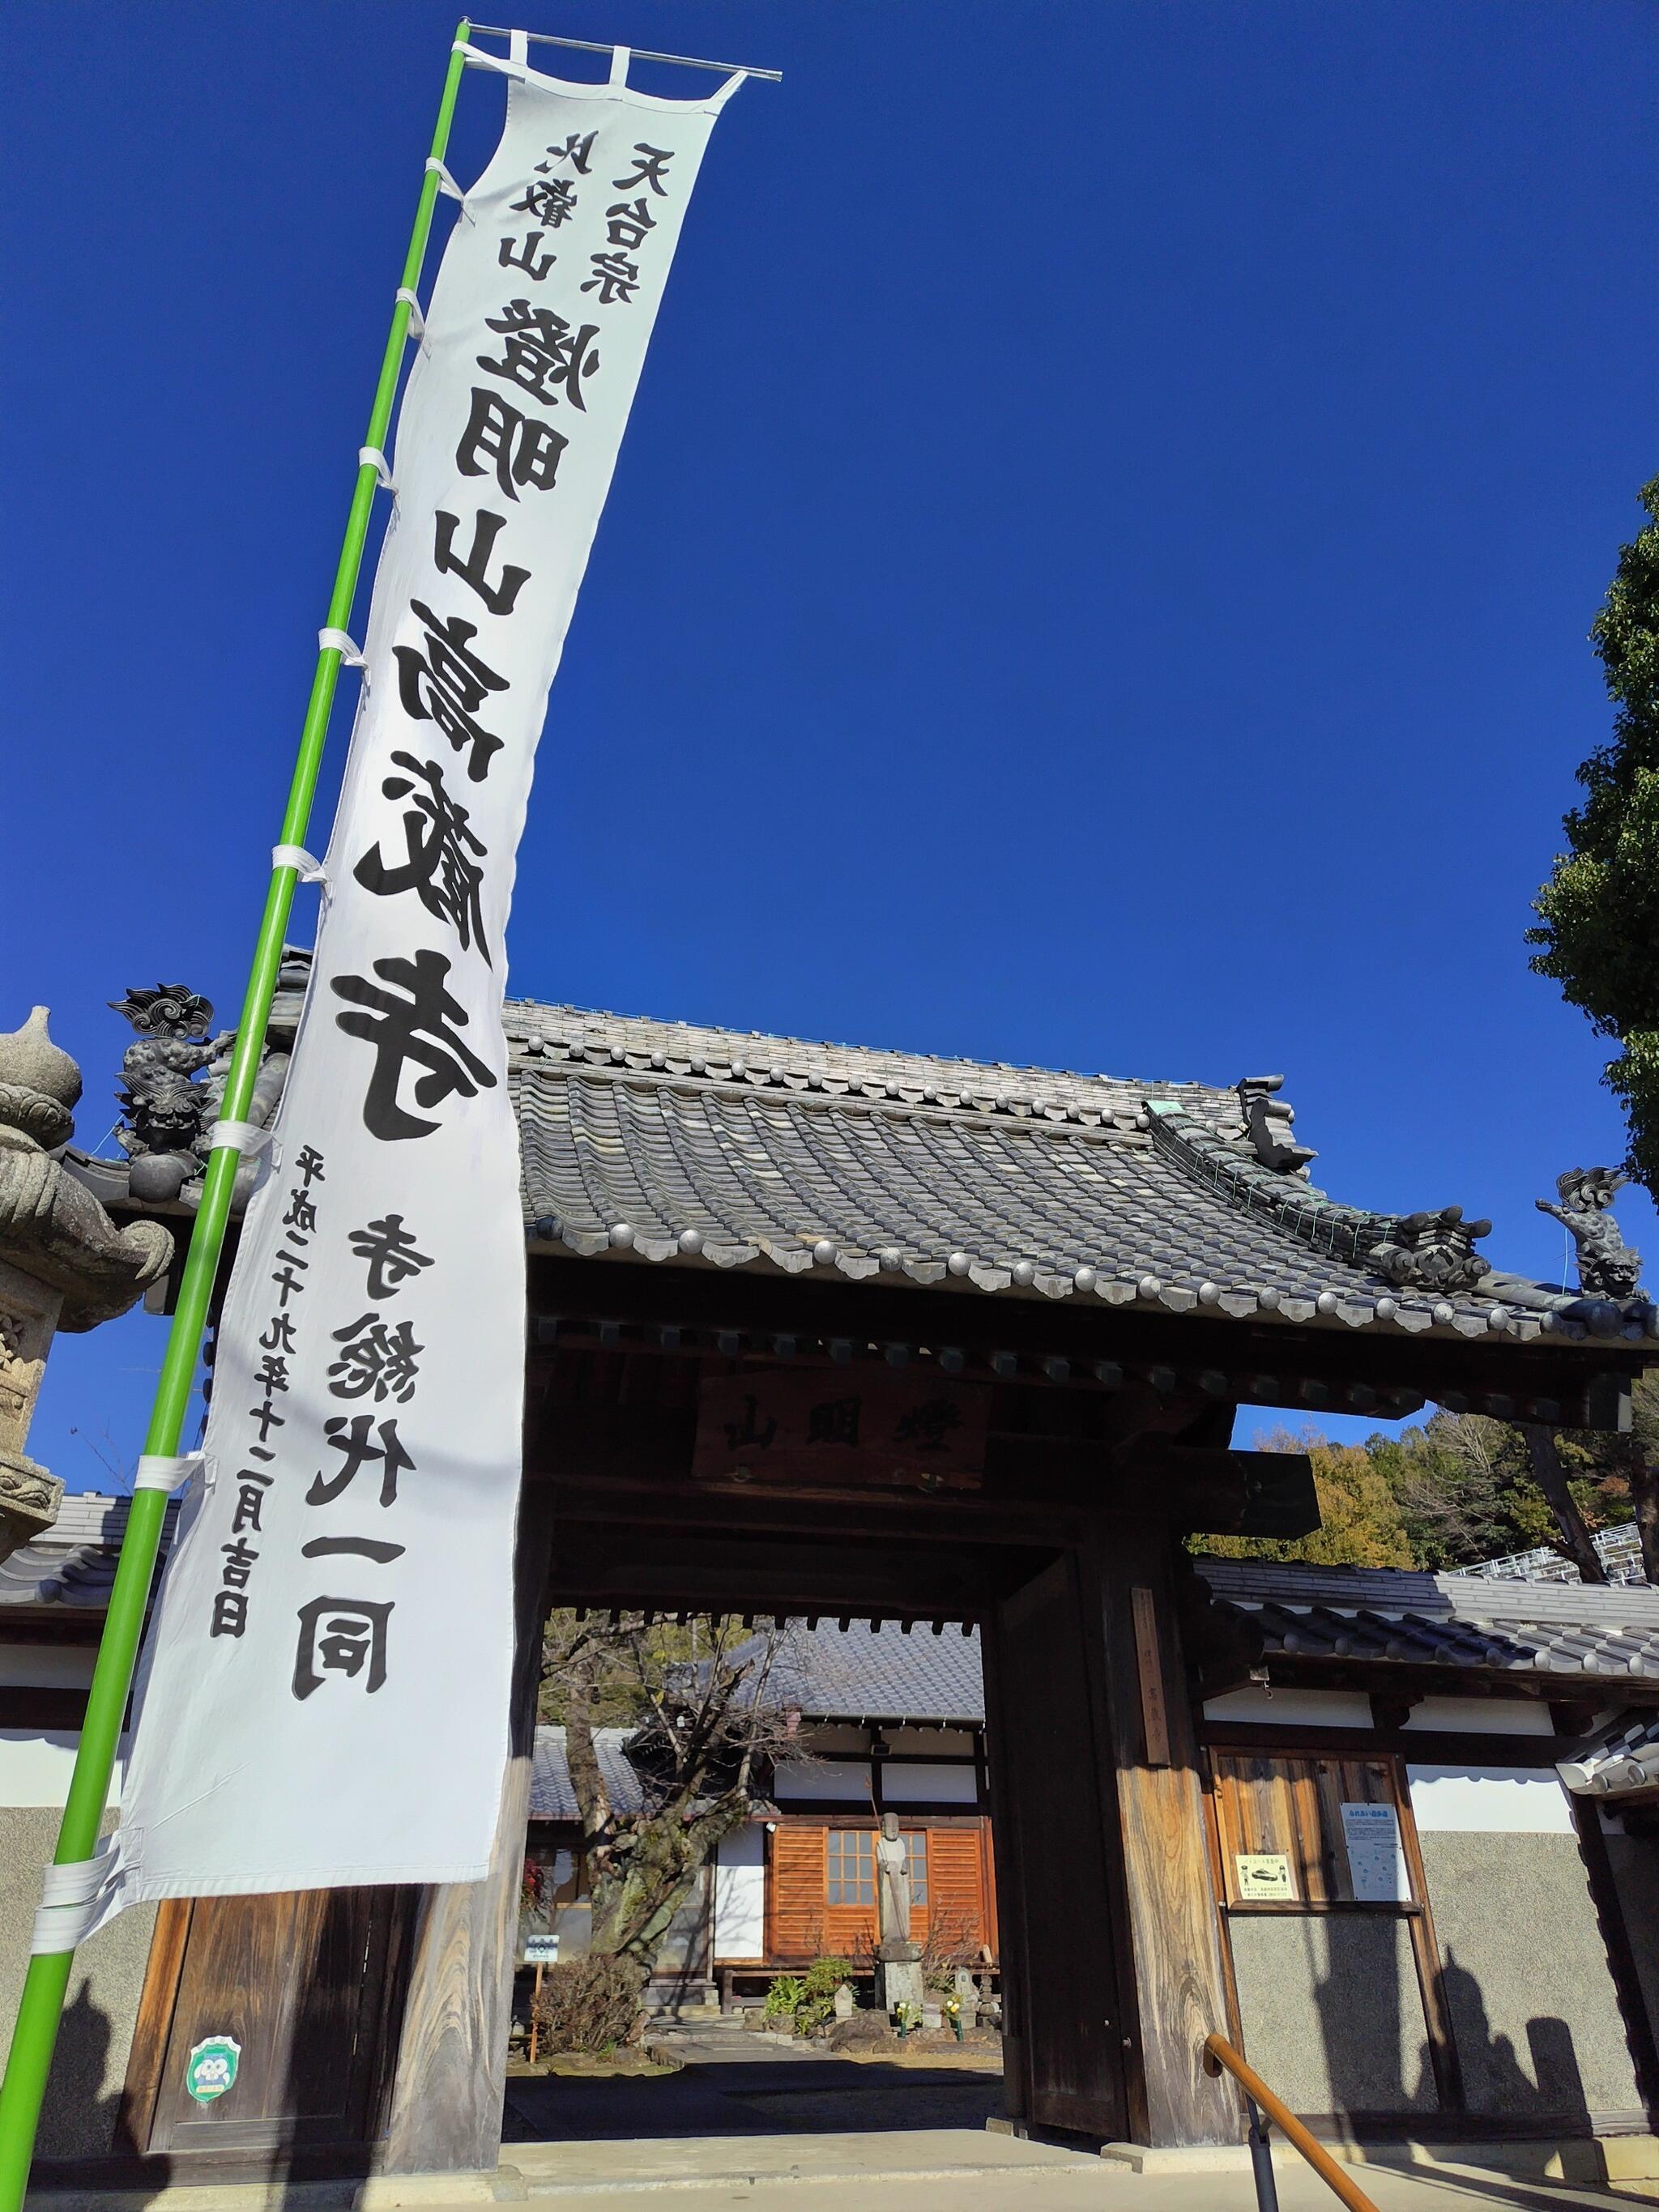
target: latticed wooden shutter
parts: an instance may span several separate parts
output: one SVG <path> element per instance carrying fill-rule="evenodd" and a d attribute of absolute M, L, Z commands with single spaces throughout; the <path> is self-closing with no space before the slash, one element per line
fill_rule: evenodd
<path fill-rule="evenodd" d="M 811 1960 L 823 1948 L 826 1906 L 826 1849 L 824 1827 L 817 1824 L 795 1826 L 781 1820 L 772 1834 L 768 1899 L 768 1948 L 770 1957 L 785 1960 Z"/>
<path fill-rule="evenodd" d="M 931 1826 L 927 1829 L 929 1929 L 975 1947 L 988 1941 L 981 1832 L 979 1824 L 946 1827 Z"/>

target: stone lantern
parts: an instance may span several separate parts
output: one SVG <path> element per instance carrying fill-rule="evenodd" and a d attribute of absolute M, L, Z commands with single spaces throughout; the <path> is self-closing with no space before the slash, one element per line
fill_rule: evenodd
<path fill-rule="evenodd" d="M 73 1131 L 72 1110 L 82 1091 L 79 1067 L 48 1037 L 48 1010 L 37 1006 L 21 1028 L 0 1038 L 0 1559 L 52 1524 L 64 1485 L 22 1451 L 55 1331 L 84 1332 L 128 1310 L 170 1264 L 173 1239 L 160 1224 L 142 1221 L 118 1227 L 87 1187 L 64 1167 L 62 1156 Z"/>

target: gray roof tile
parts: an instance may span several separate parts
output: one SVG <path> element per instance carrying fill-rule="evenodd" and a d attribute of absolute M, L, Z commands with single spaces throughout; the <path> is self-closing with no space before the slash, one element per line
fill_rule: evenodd
<path fill-rule="evenodd" d="M 852 1620 L 844 1631 L 836 1625 L 791 1623 L 768 1676 L 768 1694 L 812 1720 L 982 1725 L 983 1698 L 979 1631 L 949 1625 L 936 1635 L 925 1625 L 905 1631 L 894 1621 Z"/>
<path fill-rule="evenodd" d="M 1205 1558 L 1196 1563 L 1216 1598 L 1261 1628 L 1269 1656 L 1437 1664 L 1548 1675 L 1589 1675 L 1613 1690 L 1620 1680 L 1659 1681 L 1659 1588 L 1491 1583 L 1461 1576 L 1407 1570 L 1325 1567 Z"/>
<path fill-rule="evenodd" d="M 529 1797 L 529 1815 L 534 1819 L 576 1820 L 580 1816 L 566 1749 L 566 1730 L 562 1726 L 540 1725 L 536 1729 Z M 625 1745 L 635 1731 L 627 1728 L 604 1728 L 594 1730 L 596 1757 L 613 1809 L 621 1814 L 637 1814 L 644 1810 L 644 1796 L 640 1778 L 626 1756 Z"/>
<path fill-rule="evenodd" d="M 989 1292 L 1132 1304 L 1337 1328 L 1374 1327 L 1526 1339 L 1558 1316 L 1523 1309 L 1537 1286 L 1498 1285 L 1451 1293 L 1397 1287 L 1365 1264 L 1387 1218 L 1336 1205 L 1299 1176 L 1262 1168 L 1248 1142 L 1235 1091 L 981 1065 L 601 1014 L 518 1000 L 506 1007 L 512 1088 L 520 1130 L 525 1220 L 533 1241 L 584 1256 L 619 1249 L 647 1261 L 930 1282 L 957 1277 Z"/>

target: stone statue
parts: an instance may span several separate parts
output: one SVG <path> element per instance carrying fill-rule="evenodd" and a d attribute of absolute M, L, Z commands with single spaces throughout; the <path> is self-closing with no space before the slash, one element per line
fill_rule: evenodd
<path fill-rule="evenodd" d="M 172 1261 L 173 1238 L 164 1228 L 149 1222 L 118 1228 L 88 1188 L 60 1163 L 73 1131 L 72 1109 L 82 1094 L 80 1070 L 49 1038 L 47 1009 L 36 1006 L 21 1029 L 0 1037 L 0 1558 L 48 1526 L 55 1517 L 63 1485 L 21 1452 L 54 1331 L 83 1332 L 127 1310 Z"/>
<path fill-rule="evenodd" d="M 878 1942 L 883 1945 L 908 1945 L 910 1938 L 911 1881 L 907 1868 L 907 1851 L 896 1814 L 889 1811 L 883 1815 L 880 1832 L 876 1841 Z"/>
<path fill-rule="evenodd" d="M 884 1813 L 875 1844 L 878 1916 L 877 1968 L 878 2002 L 881 2008 L 892 2013 L 901 2004 L 920 2010 L 926 1995 L 921 1963 L 922 1947 L 910 1940 L 911 1882 L 907 1866 L 907 1852 L 896 1813 Z"/>
<path fill-rule="evenodd" d="M 1535 1201 L 1538 1209 L 1560 1221 L 1575 1240 L 1580 1289 L 1589 1296 L 1620 1301 L 1632 1298 L 1638 1290 L 1642 1255 L 1626 1243 L 1610 1210 L 1616 1194 L 1630 1179 L 1621 1171 L 1605 1167 L 1568 1170 L 1557 1179 L 1559 1203 L 1541 1200 Z"/>

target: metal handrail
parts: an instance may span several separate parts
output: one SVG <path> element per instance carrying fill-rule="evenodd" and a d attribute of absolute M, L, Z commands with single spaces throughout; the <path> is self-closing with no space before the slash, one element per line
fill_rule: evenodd
<path fill-rule="evenodd" d="M 1212 2033 L 1203 2045 L 1206 2069 L 1216 2075 L 1224 2069 L 1233 2076 L 1243 2090 L 1249 2119 L 1249 2142 L 1260 2212 L 1279 2212 L 1271 2151 L 1263 2116 L 1278 2128 L 1350 2212 L 1376 2212 L 1376 2207 L 1299 2119 L 1291 2113 L 1224 2037 Z"/>

